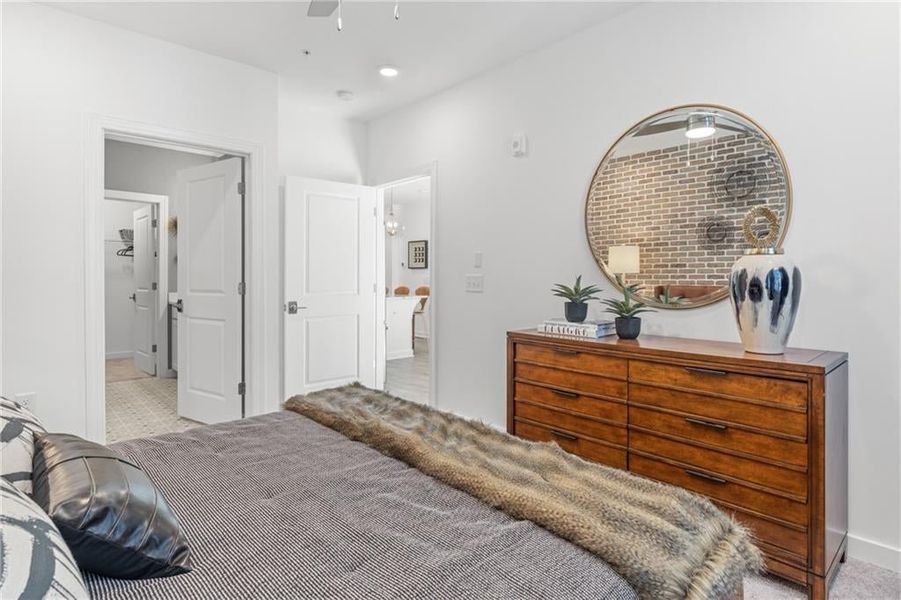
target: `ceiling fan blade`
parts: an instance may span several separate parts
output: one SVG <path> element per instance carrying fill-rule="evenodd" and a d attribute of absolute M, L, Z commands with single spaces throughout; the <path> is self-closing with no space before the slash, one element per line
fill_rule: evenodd
<path fill-rule="evenodd" d="M 737 127 L 717 122 L 716 121 L 716 127 L 719 129 L 723 129 L 731 131 L 740 132 L 746 132 L 749 131 L 745 128 Z"/>
<path fill-rule="evenodd" d="M 338 0 L 311 0 L 307 13 L 307 17 L 327 17 L 331 16 L 338 6 Z"/>
<path fill-rule="evenodd" d="M 680 129 L 685 129 L 687 125 L 687 121 L 674 121 L 676 122 L 658 123 L 645 126 L 633 135 L 633 137 L 652 135 Z M 739 132 L 747 132 L 747 129 L 726 124 L 716 120 L 715 125 L 717 129 Z"/>
<path fill-rule="evenodd" d="M 634 134 L 635 137 L 641 136 L 652 135 L 679 129 L 685 129 L 686 125 L 686 121 L 675 121 L 677 122 L 658 123 L 645 126 Z"/>

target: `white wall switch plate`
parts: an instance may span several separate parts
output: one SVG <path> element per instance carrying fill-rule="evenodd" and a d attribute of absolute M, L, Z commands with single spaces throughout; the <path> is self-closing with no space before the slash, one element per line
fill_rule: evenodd
<path fill-rule="evenodd" d="M 483 263 L 483 253 L 480 251 L 478 251 L 474 253 L 474 262 L 473 266 L 476 268 L 481 268 Z"/>
<path fill-rule="evenodd" d="M 465 291 L 468 293 L 483 293 L 484 289 L 484 276 L 480 274 L 467 274 L 465 277 Z"/>
<path fill-rule="evenodd" d="M 35 409 L 36 393 L 34 392 L 28 392 L 24 393 L 14 394 L 14 401 L 25 408 L 34 413 Z"/>

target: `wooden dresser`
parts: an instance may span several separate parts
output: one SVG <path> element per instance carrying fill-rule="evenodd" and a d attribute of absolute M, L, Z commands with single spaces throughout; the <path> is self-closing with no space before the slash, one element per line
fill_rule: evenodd
<path fill-rule="evenodd" d="M 526 331 L 508 333 L 507 430 L 530 440 L 557 442 L 561 447 L 583 457 L 704 494 L 753 530 L 771 573 L 807 586 L 809 598 L 826 598 L 829 585 L 845 555 L 847 527 L 847 433 L 848 365 L 846 353 L 793 349 L 778 357 L 745 353 L 739 344 L 650 336 L 626 342 L 613 336 L 597 340 L 582 340 Z"/>

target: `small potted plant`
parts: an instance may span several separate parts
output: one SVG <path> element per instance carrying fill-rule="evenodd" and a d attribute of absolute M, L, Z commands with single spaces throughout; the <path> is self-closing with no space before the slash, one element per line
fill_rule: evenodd
<path fill-rule="evenodd" d="M 588 301 L 598 299 L 596 295 L 602 290 L 596 286 L 592 285 L 581 287 L 581 275 L 579 275 L 573 287 L 566 286 L 562 284 L 555 284 L 551 291 L 556 296 L 565 298 L 565 317 L 567 321 L 577 323 L 583 322 L 587 316 Z"/>
<path fill-rule="evenodd" d="M 635 339 L 639 336 L 641 328 L 641 319 L 636 315 L 647 312 L 654 312 L 654 309 L 647 307 L 644 303 L 632 299 L 642 287 L 637 284 L 626 286 L 620 282 L 623 288 L 623 300 L 605 299 L 601 301 L 608 306 L 606 312 L 616 315 L 615 322 L 616 333 L 620 339 Z"/>

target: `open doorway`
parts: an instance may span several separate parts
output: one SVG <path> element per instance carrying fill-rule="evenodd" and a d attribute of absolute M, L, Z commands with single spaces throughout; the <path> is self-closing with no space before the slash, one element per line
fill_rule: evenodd
<path fill-rule="evenodd" d="M 432 177 L 426 176 L 383 187 L 385 223 L 385 300 L 386 346 L 385 391 L 392 395 L 421 404 L 431 404 L 431 352 L 435 342 L 431 325 L 433 321 L 431 228 L 432 224 Z"/>
<path fill-rule="evenodd" d="M 185 430 L 202 423 L 241 418 L 243 409 L 243 202 L 243 159 L 207 150 L 107 138 L 104 145 L 104 226 L 105 418 L 107 443 Z"/>

